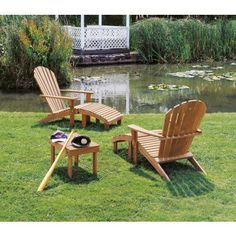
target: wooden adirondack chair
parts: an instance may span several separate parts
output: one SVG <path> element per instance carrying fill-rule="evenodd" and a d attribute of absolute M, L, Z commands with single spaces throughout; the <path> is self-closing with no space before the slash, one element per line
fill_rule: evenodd
<path fill-rule="evenodd" d="M 103 121 L 106 129 L 108 129 L 110 124 L 116 123 L 121 125 L 122 114 L 113 108 L 110 107 L 103 104 L 91 103 L 91 96 L 94 92 L 90 91 L 71 90 L 66 89 L 60 90 L 55 75 L 52 71 L 45 67 L 41 66 L 35 68 L 34 72 L 34 76 L 39 86 L 42 93 L 41 97 L 45 98 L 50 108 L 52 113 L 47 116 L 40 121 L 43 122 L 48 122 L 60 118 L 67 116 L 70 116 L 70 126 L 73 127 L 75 114 L 79 113 L 82 114 L 82 126 L 86 127 L 87 122 L 89 122 L 91 116 L 96 117 L 96 122 Z M 62 96 L 60 92 L 79 93 L 83 93 L 85 96 L 85 104 L 75 105 L 75 101 L 79 99 L 76 97 L 72 97 Z M 65 100 L 69 102 L 69 107 L 65 104 Z"/>
<path fill-rule="evenodd" d="M 113 137 L 114 150 L 116 153 L 118 142 L 127 141 L 129 142 L 129 154 L 132 148 L 132 157 L 135 164 L 137 164 L 138 158 L 138 150 L 146 158 L 159 174 L 167 180 L 170 181 L 168 176 L 160 164 L 177 160 L 186 159 L 190 161 L 196 169 L 205 173 L 203 169 L 193 156 L 193 155 L 189 150 L 194 136 L 201 134 L 201 130 L 199 128 L 200 123 L 206 111 L 206 105 L 201 100 L 191 100 L 178 105 L 171 109 L 166 113 L 163 129 L 161 130 L 150 131 L 135 125 L 131 125 L 127 126 L 131 129 L 131 134 L 129 134 Z"/>

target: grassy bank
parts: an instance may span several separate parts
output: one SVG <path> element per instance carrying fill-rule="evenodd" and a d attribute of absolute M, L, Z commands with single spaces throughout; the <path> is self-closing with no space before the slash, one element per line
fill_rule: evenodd
<path fill-rule="evenodd" d="M 236 113 L 206 114 L 202 124 L 203 135 L 195 139 L 191 150 L 209 175 L 205 176 L 195 170 L 185 161 L 164 165 L 173 182 L 168 183 L 162 180 L 145 160 L 141 157 L 141 164 L 137 167 L 126 161 L 126 150 L 123 144 L 119 155 L 112 153 L 111 137 L 128 131 L 127 124 L 134 123 L 143 126 L 148 129 L 161 128 L 164 115 L 160 114 L 129 115 L 125 117 L 122 126 L 112 128 L 108 131 L 104 131 L 102 126 L 92 125 L 82 130 L 79 122 L 77 125 L 78 131 L 89 136 L 101 145 L 101 150 L 99 156 L 99 170 L 97 179 L 91 174 L 91 156 L 82 156 L 78 171 L 74 169 L 74 178 L 69 180 L 66 173 L 67 169 L 66 157 L 60 162 L 46 190 L 42 193 L 36 192 L 38 186 L 49 167 L 50 155 L 48 136 L 58 128 L 67 131 L 68 121 L 60 121 L 45 125 L 39 125 L 38 120 L 45 115 L 41 113 L 10 113 L 0 112 L 1 151 L 0 166 L 0 221 L 232 221 L 236 220 L 236 162 L 235 158 L 236 154 Z"/>
<path fill-rule="evenodd" d="M 138 51 L 146 62 L 151 63 L 155 62 L 166 63 L 172 63 L 195 62 L 201 60 L 218 60 L 231 59 L 236 57 L 236 22 L 228 20 L 217 20 L 210 23 L 206 23 L 202 21 L 194 19 L 174 20 L 155 18 L 152 18 L 140 21 L 134 24 L 131 28 L 131 45 L 133 49 Z"/>

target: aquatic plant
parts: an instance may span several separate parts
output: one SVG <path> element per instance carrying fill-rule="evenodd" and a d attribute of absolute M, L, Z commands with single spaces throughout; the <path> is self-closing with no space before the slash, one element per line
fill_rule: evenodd
<path fill-rule="evenodd" d="M 232 81 L 236 81 L 236 73 L 232 72 L 224 73 L 214 73 L 212 69 L 219 70 L 220 70 L 224 67 L 212 67 L 211 70 L 193 70 L 181 72 L 171 73 L 167 73 L 167 75 L 170 75 L 175 77 L 184 78 L 201 78 L 205 80 L 210 82 L 214 81 L 225 80 Z"/>
<path fill-rule="evenodd" d="M 185 85 L 180 86 L 178 85 L 168 84 L 162 83 L 160 84 L 150 84 L 148 87 L 148 89 L 153 90 L 163 91 L 167 91 L 172 90 L 170 91 L 176 90 L 180 90 L 189 89 L 189 87 Z"/>
<path fill-rule="evenodd" d="M 217 60 L 232 59 L 236 57 L 236 21 L 222 20 L 218 20 L 211 23 L 205 23 L 202 21 L 195 19 L 174 20 L 159 18 L 152 18 L 140 21 L 132 25 L 131 30 L 131 46 L 133 50 L 137 50 L 140 54 L 145 62 L 150 63 L 177 63 L 192 62 L 210 59 Z"/>

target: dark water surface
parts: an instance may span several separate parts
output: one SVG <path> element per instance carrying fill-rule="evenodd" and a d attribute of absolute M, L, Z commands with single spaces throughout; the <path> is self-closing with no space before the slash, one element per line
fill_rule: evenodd
<path fill-rule="evenodd" d="M 168 74 L 182 71 L 195 70 L 210 70 L 215 67 L 220 66 L 224 69 L 213 69 L 214 73 L 221 74 L 231 72 L 236 72 L 236 65 L 229 63 L 218 63 L 210 64 L 204 63 L 209 68 L 192 68 L 193 64 L 177 65 L 133 65 L 111 66 L 102 66 L 78 68 L 74 72 L 74 78 L 80 78 L 84 76 L 90 76 L 90 79 L 86 79 L 81 82 L 77 80 L 72 83 L 71 88 L 80 89 L 88 89 L 94 91 L 93 101 L 100 102 L 115 107 L 123 113 L 136 113 L 165 112 L 173 106 L 183 101 L 190 99 L 201 99 L 207 104 L 208 112 L 236 112 L 236 81 L 225 81 L 227 80 L 209 82 L 200 78 L 182 78 L 174 77 Z M 48 111 L 47 104 L 42 102 L 37 93 L 19 94 L 8 94 L 0 92 L 0 111 L 32 111 L 37 112 Z M 158 83 L 182 85 L 188 86 L 191 89 L 178 91 L 163 91 L 149 90 L 148 85 Z"/>

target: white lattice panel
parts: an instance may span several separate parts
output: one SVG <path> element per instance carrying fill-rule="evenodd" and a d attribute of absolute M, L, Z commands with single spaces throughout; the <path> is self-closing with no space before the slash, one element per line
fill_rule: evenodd
<path fill-rule="evenodd" d="M 129 28 L 127 27 L 104 26 L 103 26 L 89 26 L 85 28 L 84 29 L 84 45 L 83 49 L 86 50 L 93 50 L 110 49 L 114 49 L 129 48 Z M 74 41 L 73 46 L 74 49 L 82 49 L 81 40 L 82 42 L 81 37 L 83 37 L 81 34 L 81 28 L 77 27 L 71 27 L 66 26 L 65 28 Z"/>
<path fill-rule="evenodd" d="M 81 49 L 81 29 L 80 27 L 64 26 L 64 28 L 71 38 L 72 38 L 73 42 L 73 49 Z"/>

